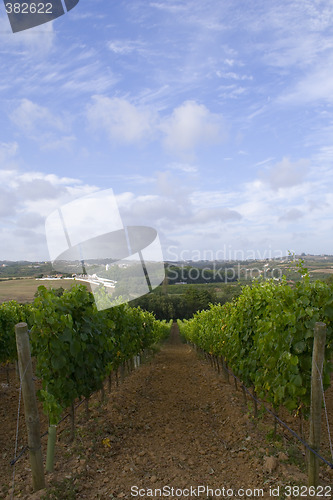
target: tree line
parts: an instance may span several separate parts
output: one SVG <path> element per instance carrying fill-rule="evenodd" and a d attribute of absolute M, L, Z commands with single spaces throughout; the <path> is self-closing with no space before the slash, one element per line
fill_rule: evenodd
<path fill-rule="evenodd" d="M 210 308 L 208 304 L 223 304 L 231 300 L 241 292 L 238 288 L 228 286 L 224 287 L 224 293 L 218 297 L 215 291 L 207 288 L 197 287 L 192 285 L 187 287 L 184 293 L 180 295 L 176 294 L 167 294 L 163 288 L 152 293 L 143 296 L 130 302 L 131 306 L 138 307 L 153 313 L 158 320 L 167 320 L 188 319 L 192 317 L 195 312 Z"/>

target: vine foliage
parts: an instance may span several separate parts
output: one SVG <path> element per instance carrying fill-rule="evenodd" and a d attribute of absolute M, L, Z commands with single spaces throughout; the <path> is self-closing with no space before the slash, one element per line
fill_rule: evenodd
<path fill-rule="evenodd" d="M 32 355 L 36 360 L 36 374 L 42 381 L 42 389 L 38 391 L 38 395 L 44 406 L 44 410 L 49 416 L 51 425 L 56 423 L 64 409 L 69 407 L 77 398 L 88 397 L 101 387 L 106 376 L 125 362 L 168 335 L 172 322 L 157 321 L 153 314 L 124 304 L 102 311 L 97 310 L 92 294 L 82 285 L 77 285 L 70 290 L 66 290 L 59 296 L 56 290 L 49 290 L 41 285 L 33 304 L 24 307 L 13 301 L 0 305 L 0 362 L 13 361 L 17 357 L 14 327 L 19 321 L 26 321 L 29 326 Z"/>
<path fill-rule="evenodd" d="M 282 405 L 290 411 L 301 410 L 306 417 L 309 413 L 310 403 L 312 354 L 315 323 L 321 321 L 327 324 L 327 336 L 325 360 L 323 374 L 324 390 L 329 386 L 333 352 L 333 287 L 320 281 L 311 283 L 307 272 L 301 261 L 299 265 L 303 279 L 291 287 L 284 276 L 280 282 L 272 280 L 255 282 L 250 286 L 243 287 L 241 295 L 230 303 L 219 305 L 210 305 L 210 309 L 196 313 L 190 321 L 178 321 L 181 334 L 189 341 L 210 354 L 224 357 L 233 371 L 247 387 L 253 387 L 258 396 L 272 403 L 275 409 Z"/>

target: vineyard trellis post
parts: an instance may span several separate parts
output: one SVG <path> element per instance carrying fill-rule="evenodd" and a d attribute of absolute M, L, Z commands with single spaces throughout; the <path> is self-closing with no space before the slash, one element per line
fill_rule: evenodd
<path fill-rule="evenodd" d="M 40 423 L 33 377 L 28 330 L 27 323 L 18 323 L 15 327 L 16 340 L 18 356 L 19 370 L 21 379 L 25 416 L 28 438 L 28 443 L 32 476 L 32 484 L 35 492 L 45 487 L 45 480 L 41 447 L 40 430 Z"/>
<path fill-rule="evenodd" d="M 322 371 L 325 353 L 326 333 L 326 324 L 321 322 L 315 323 L 312 362 L 311 393 L 310 424 L 309 446 L 318 453 L 320 448 L 321 426 L 322 400 Z M 308 472 L 308 486 L 312 486 L 317 487 L 319 482 L 319 458 L 313 453 L 309 451 Z"/>
<path fill-rule="evenodd" d="M 46 471 L 51 473 L 54 469 L 54 458 L 56 439 L 56 425 L 50 425 L 48 431 L 48 443 L 47 448 L 46 467 Z"/>

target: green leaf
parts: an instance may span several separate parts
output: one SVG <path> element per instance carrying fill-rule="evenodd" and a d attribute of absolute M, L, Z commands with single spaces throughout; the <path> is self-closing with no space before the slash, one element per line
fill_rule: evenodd
<path fill-rule="evenodd" d="M 66 365 L 66 358 L 64 355 L 61 355 L 57 356 L 53 356 L 51 359 L 51 364 L 54 369 L 58 371 L 63 369 Z"/>
<path fill-rule="evenodd" d="M 300 354 L 305 351 L 306 347 L 306 344 L 304 340 L 298 341 L 300 342 L 295 343 L 293 347 L 296 354 Z"/>

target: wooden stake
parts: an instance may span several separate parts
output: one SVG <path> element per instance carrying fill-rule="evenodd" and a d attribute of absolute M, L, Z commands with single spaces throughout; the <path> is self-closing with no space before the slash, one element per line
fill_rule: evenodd
<path fill-rule="evenodd" d="M 322 395 L 322 389 L 321 378 L 324 359 L 326 336 L 326 323 L 317 322 L 315 325 L 312 361 L 311 396 L 310 423 L 309 446 L 317 452 L 319 452 L 320 447 L 321 425 Z M 319 483 L 319 464 L 318 457 L 313 453 L 309 451 L 308 472 L 308 486 L 312 486 L 317 487 Z"/>
<path fill-rule="evenodd" d="M 21 375 L 22 392 L 24 403 L 25 417 L 27 429 L 30 460 L 32 475 L 32 484 L 35 491 L 45 488 L 45 480 L 41 447 L 40 432 L 40 424 L 33 377 L 28 332 L 28 328 L 26 323 L 20 323 L 15 326 L 16 340 L 18 355 L 19 370 Z"/>
<path fill-rule="evenodd" d="M 48 429 L 48 439 L 47 450 L 46 467 L 46 471 L 51 473 L 54 469 L 54 455 L 55 451 L 56 435 L 56 425 L 50 425 Z"/>

